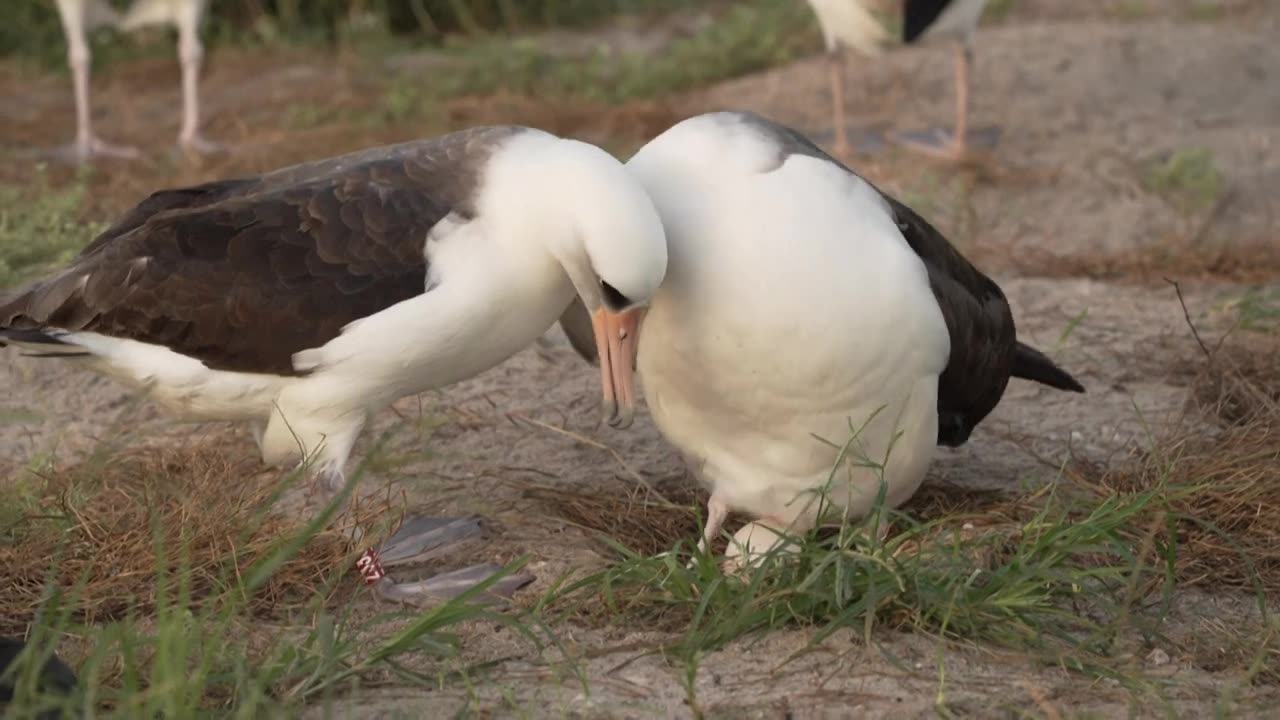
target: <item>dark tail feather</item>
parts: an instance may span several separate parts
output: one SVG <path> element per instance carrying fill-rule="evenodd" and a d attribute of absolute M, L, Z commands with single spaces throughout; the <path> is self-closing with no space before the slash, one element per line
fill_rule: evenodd
<path fill-rule="evenodd" d="M 0 347 L 9 342 L 24 344 L 43 345 L 60 345 L 64 346 L 69 344 L 38 329 L 0 328 Z"/>
<path fill-rule="evenodd" d="M 1023 343 L 1017 342 L 1012 371 L 1012 376 L 1040 383 L 1061 390 L 1081 393 L 1085 392 L 1085 388 L 1067 372 L 1060 368 L 1041 352 Z"/>
<path fill-rule="evenodd" d="M 29 352 L 21 354 L 28 357 L 52 358 L 83 357 L 90 354 L 39 329 L 28 329 L 0 328 L 0 347 L 4 347 L 11 343 L 26 349 L 49 347 L 49 351 Z"/>

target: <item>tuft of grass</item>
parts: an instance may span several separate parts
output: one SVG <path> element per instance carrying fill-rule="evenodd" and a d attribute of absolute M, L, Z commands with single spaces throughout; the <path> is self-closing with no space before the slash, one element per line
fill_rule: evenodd
<path fill-rule="evenodd" d="M 1251 288 L 1231 304 L 1237 315 L 1237 327 L 1246 330 L 1260 332 L 1273 332 L 1280 328 L 1280 286 L 1270 287 Z"/>
<path fill-rule="evenodd" d="M 765 68 L 797 57 L 817 47 L 810 13 L 802 3 L 777 3 L 771 0 L 746 0 L 734 4 L 714 22 L 686 37 L 679 37 L 656 52 L 617 52 L 602 49 L 589 54 L 569 56 L 536 37 L 477 37 L 458 40 L 445 45 L 452 70 L 435 75 L 436 81 L 427 86 L 415 78 L 407 86 L 394 85 L 388 96 L 389 106 L 413 108 L 417 104 L 428 104 L 450 97 L 491 95 L 503 91 L 535 97 L 570 97 L 590 102 L 619 103 L 684 91 Z"/>
<path fill-rule="evenodd" d="M 1193 0 L 1186 8 L 1185 13 L 1189 20 L 1201 22 L 1212 22 L 1220 20 L 1226 15 L 1226 9 L 1220 1 L 1216 0 Z"/>
<path fill-rule="evenodd" d="M 647 517 L 662 511 L 671 542 L 659 555 L 635 549 L 653 547 L 653 535 L 613 521 L 606 541 L 618 558 L 610 567 L 564 584 L 543 601 L 548 608 L 589 621 L 627 622 L 676 634 L 659 649 L 684 663 L 690 702 L 695 702 L 692 679 L 703 656 L 732 642 L 785 627 L 809 628 L 815 644 L 840 629 L 851 629 L 869 644 L 876 629 L 910 630 L 947 640 L 989 644 L 1039 661 L 1142 688 L 1141 670 L 1134 663 L 1162 633 L 1174 591 L 1187 588 L 1243 590 L 1256 600 L 1262 628 L 1272 628 L 1267 599 L 1280 592 L 1280 398 L 1280 365 L 1270 361 L 1260 370 L 1222 355 L 1207 363 L 1194 398 L 1222 418 L 1225 428 L 1208 433 L 1202 424 L 1170 428 L 1129 459 L 1101 466 L 1076 459 L 1066 465 L 1058 481 L 1020 498 L 927 487 L 902 509 L 875 508 L 866 519 L 793 537 L 795 552 L 772 551 L 756 566 L 731 571 L 692 548 L 699 532 L 690 526 L 685 498 L 664 506 L 649 500 L 639 505 Z M 1217 664 L 1230 663 L 1252 682 L 1280 677 L 1280 653 L 1269 630 L 1259 644 L 1243 640 L 1212 657 Z M 566 518 L 598 516 L 602 509 L 577 499 L 560 504 Z M 1230 633 L 1218 633 L 1210 643 L 1224 647 Z"/>
<path fill-rule="evenodd" d="M 1210 208 L 1221 197 L 1224 190 L 1224 178 L 1216 165 L 1211 151 L 1205 148 L 1184 148 L 1149 163 L 1143 172 L 1142 183 L 1145 188 L 1166 198 L 1185 211 L 1196 212 Z"/>
<path fill-rule="evenodd" d="M 5 631 L 28 636 L 27 650 L 11 672 L 16 690 L 9 712 L 24 717 L 50 707 L 74 708 L 96 717 L 192 717 L 212 712 L 237 717 L 292 716 L 303 707 L 335 703 L 356 690 L 388 683 L 434 687 L 466 668 L 458 666 L 459 624 L 483 622 L 509 627 L 536 643 L 538 638 L 516 617 L 474 601 L 493 581 L 437 606 L 423 610 L 383 612 L 356 602 L 363 591 L 352 575 L 350 524 L 377 529 L 370 516 L 387 515 L 386 503 L 355 504 L 344 519 L 337 514 L 364 470 L 354 473 L 343 492 L 307 523 L 286 522 L 270 511 L 287 483 L 265 482 L 237 460 L 245 448 L 197 444 L 186 447 L 120 453 L 105 447 L 96 458 L 40 478 L 41 491 L 23 496 L 25 511 L 5 528 L 1 577 L 8 591 L 3 599 Z M 36 682 L 40 660 L 55 648 L 76 670 L 80 682 L 69 697 L 39 693 Z"/>
<path fill-rule="evenodd" d="M 1144 0 L 1123 0 L 1111 7 L 1114 15 L 1125 20 L 1135 20 L 1147 17 L 1151 15 L 1153 11 L 1151 6 Z"/>
<path fill-rule="evenodd" d="M 786 626 L 812 627 L 814 644 L 843 628 L 851 628 L 868 640 L 876 627 L 907 629 L 946 638 L 983 641 L 1039 655 L 1046 660 L 1107 676 L 1114 669 L 1108 658 L 1118 644 L 1121 620 L 1134 610 L 1129 587 L 1167 579 L 1159 559 L 1169 548 L 1162 536 L 1146 551 L 1127 532 L 1162 501 L 1163 491 L 1155 489 L 1096 503 L 1087 510 L 1064 495 L 1046 490 L 1037 497 L 1040 505 L 1009 505 L 993 517 L 954 515 L 927 521 L 882 508 L 864 521 L 805 536 L 797 552 L 784 555 L 775 550 L 749 570 L 728 574 L 706 555 L 692 558 L 683 546 L 657 557 L 646 557 L 617 545 L 622 560 L 610 568 L 567 585 L 555 600 L 573 612 L 628 617 L 651 627 L 684 628 L 665 651 L 693 664 L 706 653 L 735 640 Z"/>
<path fill-rule="evenodd" d="M 80 211 L 93 170 L 87 168 L 78 173 L 73 181 L 58 187 L 51 185 L 45 166 L 38 166 L 31 185 L 23 187 L 0 185 L 0 292 L 14 287 L 71 259 L 94 236 L 106 228 L 105 224 L 80 220 Z"/>
<path fill-rule="evenodd" d="M 1007 18 L 1018 5 L 1018 0 L 991 0 L 988 4 L 984 12 L 984 19 L 998 22 Z"/>

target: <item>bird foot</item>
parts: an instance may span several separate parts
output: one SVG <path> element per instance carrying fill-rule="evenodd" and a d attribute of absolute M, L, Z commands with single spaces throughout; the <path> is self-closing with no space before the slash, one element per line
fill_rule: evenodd
<path fill-rule="evenodd" d="M 231 145 L 209 139 L 197 133 L 189 137 L 179 139 L 178 146 L 186 155 L 202 155 L 229 154 L 233 151 Z"/>
<path fill-rule="evenodd" d="M 800 550 L 798 541 L 787 536 L 791 533 L 779 530 L 778 527 L 787 527 L 789 523 L 780 519 L 770 518 L 764 518 L 746 524 L 735 533 L 725 552 L 725 559 L 722 564 L 722 571 L 727 575 L 733 575 L 747 567 L 755 565 L 767 555 L 776 551 L 779 554 L 794 554 Z"/>
<path fill-rule="evenodd" d="M 952 132 L 936 128 L 920 131 L 910 131 L 898 133 L 893 136 L 894 142 L 912 151 L 937 158 L 949 160 L 958 160 L 966 158 L 973 149 L 991 150 L 997 144 L 1000 134 L 998 126 L 971 130 L 958 139 Z"/>
<path fill-rule="evenodd" d="M 321 469 L 312 475 L 309 482 L 303 483 L 303 507 L 318 513 L 338 496 L 344 488 L 346 483 L 345 474 L 339 470 Z"/>
<path fill-rule="evenodd" d="M 379 548 L 366 551 L 357 564 L 366 582 L 372 586 L 376 594 L 385 600 L 421 606 L 430 602 L 454 598 L 499 573 L 502 568 L 492 564 L 479 564 L 437 575 L 418 581 L 396 582 L 385 573 L 384 568 L 423 563 L 444 554 L 457 552 L 466 543 L 481 537 L 483 530 L 478 518 L 446 518 L 411 516 Z M 527 572 L 502 577 L 478 597 L 490 602 L 510 598 L 516 591 L 536 578 Z"/>
<path fill-rule="evenodd" d="M 120 159 L 135 159 L 141 156 L 140 150 L 134 147 L 109 143 L 95 136 L 83 141 L 76 141 L 67 145 L 54 149 L 52 154 L 61 160 L 76 163 L 83 163 L 97 157 Z"/>

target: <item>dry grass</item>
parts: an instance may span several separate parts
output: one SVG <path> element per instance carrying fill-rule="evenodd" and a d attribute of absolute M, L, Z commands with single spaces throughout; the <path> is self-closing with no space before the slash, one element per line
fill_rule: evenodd
<path fill-rule="evenodd" d="M 606 538 L 642 555 L 653 555 L 667 550 L 682 540 L 699 537 L 700 519 L 707 497 L 706 491 L 691 481 L 665 483 L 660 489 L 663 499 L 641 485 L 625 493 L 598 494 L 569 487 L 533 486 L 525 488 L 525 495 L 539 503 L 549 514 L 596 536 Z"/>
<path fill-rule="evenodd" d="M 1160 283 L 1163 278 L 1173 276 L 1188 281 L 1207 279 L 1240 283 L 1268 282 L 1280 275 L 1280 246 L 1271 238 L 1234 238 L 1229 246 L 1200 244 L 1181 237 L 1170 237 L 1152 245 L 1120 253 L 1099 253 L 1089 256 L 1061 255 L 1043 248 L 1019 247 L 1016 254 L 993 249 L 987 252 L 1006 263 L 1010 271 L 1026 275 L 1056 278 L 1089 278 L 1099 280 L 1146 283 Z"/>
<path fill-rule="evenodd" d="M 1228 337 L 1204 357 L 1202 368 L 1193 385 L 1189 404 L 1196 414 L 1216 419 L 1220 427 L 1210 430 L 1192 420 L 1160 437 L 1154 449 L 1140 454 L 1132 462 L 1078 476 L 1082 481 L 1093 476 L 1092 488 L 1101 495 L 1130 493 L 1166 483 L 1186 490 L 1170 493 L 1166 510 L 1177 520 L 1176 572 L 1182 583 L 1213 589 L 1225 587 L 1264 591 L 1269 598 L 1280 597 L 1280 344 L 1275 336 L 1244 335 Z"/>
<path fill-rule="evenodd" d="M 264 472 L 255 456 L 241 444 L 215 438 L 189 446 L 142 448 L 50 470 L 38 476 L 27 508 L 4 533 L 0 553 L 0 581 L 7 590 L 0 598 L 0 632 L 20 633 L 32 622 L 51 581 L 64 592 L 62 602 L 76 620 L 94 624 L 149 614 L 156 608 L 158 589 L 166 587 L 158 573 L 185 578 L 193 607 L 242 585 L 241 576 L 279 547 L 280 542 L 299 533 L 306 522 L 267 512 L 282 485 L 279 473 Z M 277 615 L 312 601 L 335 569 L 350 561 L 355 548 L 345 533 L 355 522 L 366 528 L 371 518 L 388 515 L 390 498 L 362 501 L 290 558 L 254 597 L 242 599 L 252 615 Z"/>
<path fill-rule="evenodd" d="M 912 521 L 892 523 L 887 539 L 905 530 L 915 535 L 898 550 L 909 553 L 959 532 L 969 539 L 987 537 L 986 551 L 1010 545 L 1049 501 L 1060 502 L 1065 491 L 1073 496 L 1068 502 L 1073 518 L 1082 519 L 1094 508 L 1160 489 L 1161 503 L 1151 505 L 1124 531 L 1137 547 L 1158 542 L 1163 557 L 1172 559 L 1179 586 L 1209 589 L 1233 588 L 1280 598 L 1280 350 L 1274 336 L 1246 335 L 1232 339 L 1196 361 L 1186 421 L 1159 433 L 1150 447 L 1135 451 L 1130 458 L 1101 465 L 1077 458 L 1067 467 L 1053 497 L 1045 491 L 1019 496 L 928 482 L 901 510 Z M 606 537 L 639 554 L 652 555 L 697 540 L 707 494 L 689 478 L 666 482 L 662 501 L 643 489 L 626 494 L 594 494 L 558 487 L 529 490 L 550 512 L 574 525 Z M 1164 538 L 1165 523 L 1172 523 L 1173 536 Z M 1216 419 L 1218 428 L 1206 428 L 1205 418 Z M 746 518 L 731 518 L 727 525 L 731 529 Z M 984 554 L 981 564 L 999 561 Z"/>

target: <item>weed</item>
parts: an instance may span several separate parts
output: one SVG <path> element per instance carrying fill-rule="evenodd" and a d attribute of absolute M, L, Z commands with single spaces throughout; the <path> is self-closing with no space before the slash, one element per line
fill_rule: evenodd
<path fill-rule="evenodd" d="M 1142 181 L 1145 188 L 1166 198 L 1185 211 L 1194 212 L 1209 209 L 1221 196 L 1224 189 L 1223 176 L 1216 166 L 1211 152 L 1204 148 L 1184 148 L 1176 151 L 1164 158 L 1149 163 L 1143 174 Z"/>
<path fill-rule="evenodd" d="M 80 210 L 92 171 L 87 169 L 78 174 L 75 180 L 59 188 L 53 188 L 42 165 L 37 169 L 30 187 L 0 186 L 0 291 L 14 287 L 69 260 L 95 235 L 105 229 L 105 224 L 80 221 Z"/>
<path fill-rule="evenodd" d="M 1261 332 L 1272 332 L 1280 328 L 1280 287 L 1251 288 L 1231 304 L 1237 315 L 1237 325 L 1242 329 Z"/>
<path fill-rule="evenodd" d="M 484 621 L 510 627 L 535 642 L 537 637 L 512 616 L 472 602 L 491 582 L 425 611 L 369 612 L 353 601 L 361 591 L 350 574 L 352 549 L 343 529 L 329 527 L 364 469 L 354 474 L 343 493 L 305 525 L 283 523 L 268 510 L 283 488 L 246 476 L 245 468 L 227 460 L 235 448 L 199 445 L 156 452 L 109 453 L 90 464 L 51 473 L 38 497 L 24 496 L 28 513 L 7 528 L 10 543 L 4 547 L 5 624 L 21 623 L 29 635 L 28 649 L 15 669 L 15 697 L 10 711 L 22 715 L 53 704 L 91 710 L 104 717 L 188 717 L 215 709 L 238 717 L 276 716 L 305 705 L 325 704 L 359 687 L 388 682 L 433 686 L 450 673 L 461 639 L 452 629 L 465 622 Z M 69 697 L 42 696 L 35 688 L 37 661 L 59 641 L 76 655 L 79 685 Z M 376 502 L 373 511 L 357 504 L 346 521 L 374 528 L 369 517 L 388 515 Z"/>
<path fill-rule="evenodd" d="M 983 18 L 997 22 L 1003 20 L 1009 16 L 1018 4 L 1018 0 L 991 0 L 986 7 Z"/>

